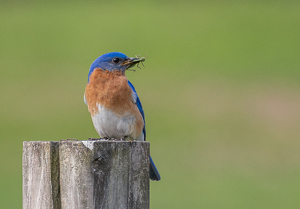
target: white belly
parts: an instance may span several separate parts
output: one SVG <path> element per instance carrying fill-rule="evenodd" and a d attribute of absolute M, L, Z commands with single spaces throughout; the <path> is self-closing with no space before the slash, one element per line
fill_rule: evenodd
<path fill-rule="evenodd" d="M 94 126 L 100 137 L 105 137 L 119 139 L 126 137 L 126 139 L 135 140 L 139 140 L 143 141 L 144 139 L 143 133 L 139 136 L 137 136 L 133 133 L 136 133 L 135 126 L 136 128 L 136 118 L 128 113 L 124 113 L 120 115 L 115 114 L 106 108 L 101 105 L 97 105 L 98 109 L 98 113 L 93 116 L 92 115 L 92 119 Z"/>

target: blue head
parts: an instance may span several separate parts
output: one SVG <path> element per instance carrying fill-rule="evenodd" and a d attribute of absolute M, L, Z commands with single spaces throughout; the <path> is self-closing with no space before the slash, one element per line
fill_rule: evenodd
<path fill-rule="evenodd" d="M 99 68 L 103 69 L 101 70 L 106 70 L 111 72 L 116 71 L 120 71 L 124 74 L 127 69 L 134 66 L 136 64 L 145 60 L 144 58 L 132 58 L 128 57 L 124 54 L 119 52 L 111 52 L 102 55 L 95 60 L 92 64 L 89 71 L 88 78 L 88 82 L 90 77 L 90 76 L 94 70 L 94 69 Z"/>

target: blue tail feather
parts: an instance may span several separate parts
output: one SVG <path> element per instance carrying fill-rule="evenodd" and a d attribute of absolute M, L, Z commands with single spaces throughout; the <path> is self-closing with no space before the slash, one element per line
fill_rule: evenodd
<path fill-rule="evenodd" d="M 153 180 L 157 181 L 161 180 L 160 174 L 159 173 L 150 155 L 150 179 Z"/>

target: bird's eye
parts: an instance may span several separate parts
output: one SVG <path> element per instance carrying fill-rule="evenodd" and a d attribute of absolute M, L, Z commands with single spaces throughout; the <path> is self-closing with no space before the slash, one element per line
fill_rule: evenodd
<path fill-rule="evenodd" d="M 117 63 L 121 60 L 118 58 L 114 58 L 113 61 L 115 63 Z"/>

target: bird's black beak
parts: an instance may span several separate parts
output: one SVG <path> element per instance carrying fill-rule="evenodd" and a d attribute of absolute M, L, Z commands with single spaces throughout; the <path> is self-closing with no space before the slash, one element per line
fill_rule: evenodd
<path fill-rule="evenodd" d="M 145 61 L 145 57 L 137 57 L 139 56 L 133 58 L 129 58 L 122 63 L 122 65 L 126 65 L 126 69 L 128 69 L 135 66 L 136 64 L 141 63 Z"/>

